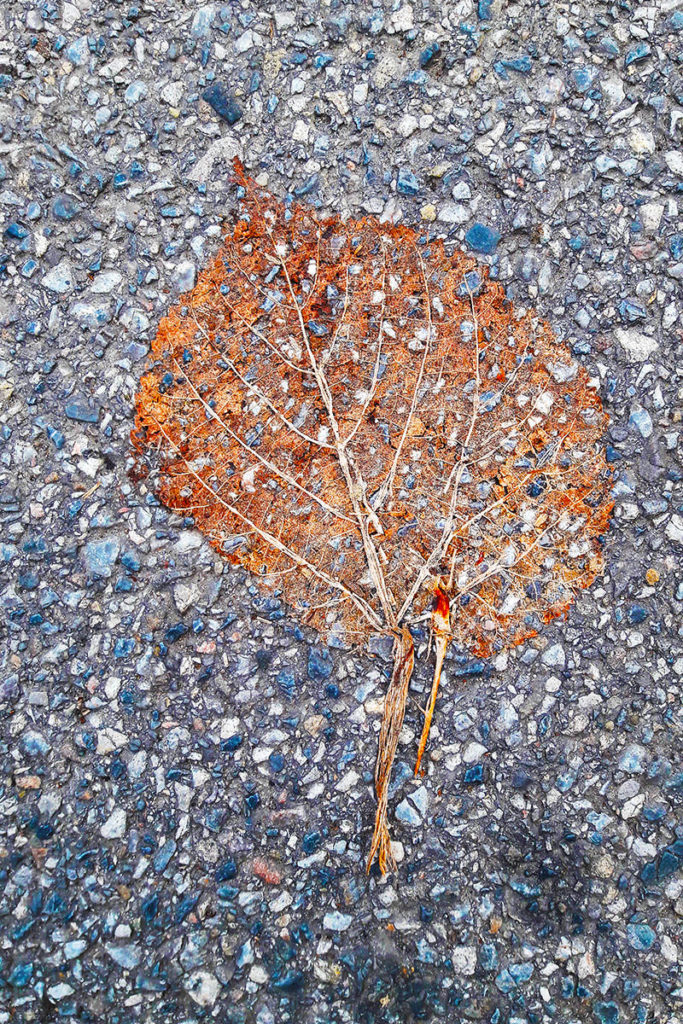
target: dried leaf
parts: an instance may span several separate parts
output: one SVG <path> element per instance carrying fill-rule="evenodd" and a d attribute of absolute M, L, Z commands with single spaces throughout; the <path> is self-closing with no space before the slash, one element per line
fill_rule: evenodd
<path fill-rule="evenodd" d="M 447 645 L 452 641 L 483 657 L 534 635 L 545 623 L 565 612 L 579 589 L 588 586 L 602 569 L 601 545 L 611 511 L 610 478 L 600 441 L 607 417 L 585 371 L 534 312 L 516 309 L 474 259 L 404 227 L 364 220 L 319 219 L 311 209 L 279 201 L 258 188 L 236 163 L 239 211 L 218 255 L 201 274 L 195 288 L 163 318 L 152 347 L 152 361 L 141 381 L 133 439 L 138 450 L 160 457 L 159 497 L 171 508 L 193 520 L 220 552 L 254 572 L 262 585 L 283 593 L 302 618 L 325 634 L 340 632 L 358 643 L 377 633 L 394 637 L 395 664 L 385 704 L 376 774 L 377 816 L 369 863 L 377 854 L 382 872 L 393 863 L 387 821 L 387 790 L 415 655 L 410 627 L 426 617 L 435 632 L 437 665 L 417 763 L 425 747 Z"/>

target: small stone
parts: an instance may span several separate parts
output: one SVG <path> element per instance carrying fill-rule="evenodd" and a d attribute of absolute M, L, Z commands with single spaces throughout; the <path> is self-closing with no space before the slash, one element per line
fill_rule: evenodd
<path fill-rule="evenodd" d="M 558 643 L 551 646 L 544 651 L 541 657 L 541 661 L 546 667 L 555 668 L 564 668 L 566 663 L 566 658 L 564 650 L 561 644 Z"/>
<path fill-rule="evenodd" d="M 212 974 L 206 971 L 195 971 L 187 980 L 186 989 L 192 1000 L 200 1006 L 210 1007 L 214 1005 L 218 996 L 221 986 L 217 978 Z"/>
<path fill-rule="evenodd" d="M 351 915 L 344 914 L 338 911 L 332 911 L 325 914 L 323 920 L 323 927 L 328 930 L 338 932 L 344 932 L 351 926 L 353 919 Z"/>
<path fill-rule="evenodd" d="M 639 212 L 640 218 L 644 231 L 650 234 L 656 233 L 659 229 L 664 210 L 663 205 L 658 203 L 647 203 L 642 205 Z"/>
<path fill-rule="evenodd" d="M 325 648 L 321 649 L 314 647 L 310 649 L 308 661 L 308 674 L 309 678 L 315 681 L 322 681 L 326 680 L 331 676 L 333 668 L 333 662 L 329 651 Z"/>
<path fill-rule="evenodd" d="M 99 419 L 99 409 L 89 404 L 87 400 L 83 398 L 76 398 L 67 403 L 65 410 L 66 416 L 70 419 L 81 422 L 92 423 L 97 423 Z"/>
<path fill-rule="evenodd" d="M 63 259 L 54 267 L 44 275 L 41 282 L 43 287 L 58 294 L 64 294 L 72 290 L 75 286 L 75 281 L 73 271 L 71 265 L 67 259 Z"/>
<path fill-rule="evenodd" d="M 673 150 L 665 153 L 664 156 L 665 161 L 670 171 L 680 177 L 683 177 L 683 151 L 679 150 Z"/>
<path fill-rule="evenodd" d="M 655 141 L 652 132 L 636 126 L 630 133 L 628 139 L 631 150 L 638 156 L 651 155 L 655 150 Z"/>
<path fill-rule="evenodd" d="M 418 129 L 419 123 L 416 117 L 411 114 L 405 114 L 398 123 L 398 130 L 403 138 L 407 138 L 411 135 Z"/>
<path fill-rule="evenodd" d="M 399 169 L 397 181 L 397 193 L 407 196 L 415 196 L 419 191 L 419 184 L 413 172 L 404 167 Z"/>
<path fill-rule="evenodd" d="M 617 340 L 624 350 L 631 361 L 638 362 L 643 362 L 655 353 L 659 347 L 658 342 L 654 338 L 632 329 L 616 328 L 615 333 Z"/>
<path fill-rule="evenodd" d="M 619 759 L 618 765 L 621 770 L 630 774 L 641 774 L 644 770 L 644 759 L 647 753 L 644 747 L 637 744 L 629 744 L 623 751 Z"/>
<path fill-rule="evenodd" d="M 477 951 L 475 946 L 459 946 L 454 948 L 451 953 L 451 958 L 455 974 L 459 976 L 470 976 L 474 974 L 477 966 Z"/>
<path fill-rule="evenodd" d="M 636 923 L 627 925 L 627 941 L 632 948 L 640 952 L 647 952 L 653 945 L 657 935 L 649 925 L 642 923 Z"/>
<path fill-rule="evenodd" d="M 84 564 L 89 576 L 99 578 L 105 578 L 111 576 L 114 564 L 119 556 L 120 543 L 117 537 L 109 537 L 102 540 L 92 541 L 85 545 L 83 553 Z"/>
<path fill-rule="evenodd" d="M 502 235 L 495 229 L 477 221 L 468 231 L 465 236 L 465 241 L 469 248 L 474 251 L 486 254 L 492 254 L 496 249 Z"/>
<path fill-rule="evenodd" d="M 447 203 L 439 209 L 438 218 L 441 222 L 448 224 L 461 224 L 467 221 L 471 215 L 468 207 L 462 204 L 456 203 Z"/>
<path fill-rule="evenodd" d="M 181 262 L 176 266 L 175 271 L 174 284 L 177 291 L 181 293 L 189 291 L 194 287 L 196 280 L 196 267 L 194 263 L 186 260 Z"/>
<path fill-rule="evenodd" d="M 420 213 L 423 220 L 431 222 L 436 219 L 436 207 L 432 204 L 427 204 L 421 208 Z"/>
<path fill-rule="evenodd" d="M 122 838 L 125 834 L 127 822 L 127 818 L 125 810 L 117 807 L 112 813 L 104 824 L 100 827 L 100 833 L 103 838 L 110 839 Z"/>
<path fill-rule="evenodd" d="M 33 730 L 29 730 L 22 735 L 21 746 L 25 754 L 29 756 L 44 756 L 50 751 L 51 745 L 40 732 Z"/>
<path fill-rule="evenodd" d="M 620 1018 L 620 1013 L 617 1004 L 611 1001 L 607 1002 L 599 1001 L 594 1004 L 594 1014 L 600 1024 L 619 1024 Z"/>
<path fill-rule="evenodd" d="M 645 576 L 648 585 L 653 586 L 658 582 L 660 578 L 660 574 L 657 570 L 653 568 L 649 568 L 646 572 Z"/>
<path fill-rule="evenodd" d="M 630 413 L 629 423 L 637 429 L 643 438 L 647 438 L 651 436 L 653 431 L 653 427 L 652 420 L 648 412 L 641 406 L 635 406 Z"/>
<path fill-rule="evenodd" d="M 422 823 L 422 819 L 414 806 L 405 798 L 397 805 L 395 814 L 397 819 L 407 825 L 414 827 L 419 827 Z"/>
<path fill-rule="evenodd" d="M 213 109 L 217 114 L 231 125 L 233 125 L 240 120 L 243 115 L 242 110 L 232 95 L 222 83 L 218 82 L 210 86 L 202 93 L 202 97 Z"/>
<path fill-rule="evenodd" d="M 282 872 L 274 863 L 263 858 L 256 858 L 252 864 L 252 870 L 254 875 L 269 885 L 279 885 L 282 880 Z"/>
<path fill-rule="evenodd" d="M 147 87 L 144 81 L 140 80 L 136 80 L 129 85 L 124 94 L 124 98 L 125 102 L 128 106 L 132 106 L 136 104 L 147 96 Z"/>
<path fill-rule="evenodd" d="M 677 543 L 683 543 L 683 516 L 677 514 L 673 514 L 667 525 L 665 530 L 667 538 Z"/>
<path fill-rule="evenodd" d="M 166 103 L 173 107 L 179 107 L 185 90 L 185 84 L 181 81 L 174 81 L 166 84 L 161 90 L 160 96 Z"/>
<path fill-rule="evenodd" d="M 216 14 L 214 6 L 210 4 L 199 7 L 195 12 L 191 26 L 191 35 L 195 38 L 203 38 L 209 36 Z"/>
<path fill-rule="evenodd" d="M 140 964 L 141 956 L 141 951 L 140 947 L 133 945 L 116 946 L 112 943 L 106 943 L 105 948 L 109 956 L 120 966 L 128 970 L 132 970 Z"/>

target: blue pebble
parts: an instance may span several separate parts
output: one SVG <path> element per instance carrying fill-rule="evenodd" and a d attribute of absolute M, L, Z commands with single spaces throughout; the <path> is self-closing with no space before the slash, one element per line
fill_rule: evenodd
<path fill-rule="evenodd" d="M 124 99 L 127 105 L 131 106 L 136 104 L 141 100 L 145 98 L 147 94 L 147 87 L 144 81 L 140 80 L 135 80 L 126 88 L 124 95 Z"/>
<path fill-rule="evenodd" d="M 98 423 L 100 410 L 97 406 L 90 406 L 85 399 L 75 399 L 66 404 L 65 409 L 66 416 L 70 419 L 81 422 L 94 423 Z"/>
<path fill-rule="evenodd" d="M 111 575 L 112 568 L 118 557 L 120 548 L 119 541 L 115 538 L 107 538 L 102 540 L 91 541 L 84 547 L 84 562 L 89 575 L 95 577 L 107 577 Z"/>
<path fill-rule="evenodd" d="M 655 932 L 649 925 L 642 923 L 632 923 L 627 926 L 627 939 L 630 946 L 634 949 L 640 952 L 645 952 L 652 948 L 656 938 Z"/>
<path fill-rule="evenodd" d="M 510 879 L 509 884 L 512 889 L 519 894 L 529 898 L 539 896 L 541 891 L 540 886 L 532 885 L 522 880 L 514 879 Z"/>
<path fill-rule="evenodd" d="M 674 234 L 669 240 L 669 250 L 674 259 L 679 260 L 683 257 L 683 234 Z"/>
<path fill-rule="evenodd" d="M 213 808 L 206 812 L 205 821 L 206 827 L 211 831 L 215 833 L 220 832 L 225 816 L 225 810 L 221 808 Z"/>
<path fill-rule="evenodd" d="M 232 95 L 222 83 L 215 83 L 209 87 L 202 93 L 202 97 L 214 110 L 217 114 L 231 125 L 235 124 L 243 116 L 243 112 Z"/>
<path fill-rule="evenodd" d="M 84 65 L 89 58 L 90 51 L 87 37 L 83 36 L 71 43 L 64 52 L 65 57 L 73 64 L 77 66 Z M 59 50 L 63 47 L 66 41 L 63 37 L 59 37 L 54 47 Z M 63 42 L 59 45 L 61 39 Z"/>
<path fill-rule="evenodd" d="M 629 418 L 629 424 L 635 427 L 644 438 L 648 437 L 652 434 L 653 428 L 652 420 L 648 412 L 641 407 L 636 407 L 631 412 Z"/>
<path fill-rule="evenodd" d="M 294 195 L 298 197 L 309 195 L 317 189 L 319 182 L 319 177 L 316 173 L 307 178 L 303 184 L 294 189 Z"/>
<path fill-rule="evenodd" d="M 621 319 L 626 322 L 633 323 L 647 318 L 647 312 L 641 305 L 626 299 L 621 301 L 618 308 Z"/>
<path fill-rule="evenodd" d="M 406 84 L 424 85 L 427 81 L 428 77 L 425 71 L 415 69 L 407 74 L 402 81 Z"/>
<path fill-rule="evenodd" d="M 629 622 L 632 624 L 639 624 L 645 621 L 649 613 L 646 609 L 641 606 L 634 604 L 629 609 L 627 614 Z"/>
<path fill-rule="evenodd" d="M 268 759 L 271 771 L 276 774 L 284 770 L 285 764 L 285 758 L 281 753 L 275 752 L 270 754 Z"/>
<path fill-rule="evenodd" d="M 309 652 L 308 664 L 307 668 L 309 678 L 315 681 L 321 682 L 327 679 L 331 676 L 333 669 L 333 662 L 329 651 L 325 648 L 311 648 Z"/>
<path fill-rule="evenodd" d="M 185 919 L 194 908 L 199 900 L 199 895 L 186 897 L 180 901 L 176 909 L 174 917 L 175 923 L 178 924 L 185 920 Z"/>
<path fill-rule="evenodd" d="M 585 94 L 591 88 L 596 76 L 596 72 L 594 68 L 584 66 L 575 68 L 572 72 L 571 76 L 574 86 L 579 94 Z"/>
<path fill-rule="evenodd" d="M 302 840 L 302 848 L 306 854 L 312 854 L 318 849 L 322 841 L 322 837 L 321 832 L 316 831 L 305 834 Z"/>
<path fill-rule="evenodd" d="M 188 628 L 182 621 L 167 629 L 165 635 L 165 640 L 172 643 L 179 639 L 188 632 Z"/>
<path fill-rule="evenodd" d="M 425 68 L 440 54 L 441 48 L 438 42 L 434 41 L 427 46 L 421 53 L 419 59 L 420 67 Z"/>
<path fill-rule="evenodd" d="M 126 568 L 132 572 L 138 572 L 141 564 L 139 559 L 135 552 L 131 551 L 126 551 L 121 556 L 121 562 Z"/>
<path fill-rule="evenodd" d="M 79 206 L 76 202 L 69 197 L 65 196 L 59 196 L 54 202 L 52 208 L 54 216 L 61 220 L 68 221 L 72 220 L 78 212 Z"/>
<path fill-rule="evenodd" d="M 157 893 L 154 893 L 150 896 L 141 902 L 141 910 L 145 920 L 149 923 L 155 918 L 158 911 L 159 903 L 159 898 Z"/>
<path fill-rule="evenodd" d="M 511 975 L 507 969 L 503 969 L 495 978 L 495 982 L 496 986 L 503 994 L 507 994 L 515 988 L 515 982 Z"/>
<path fill-rule="evenodd" d="M 484 21 L 488 21 L 492 20 L 492 14 L 493 0 L 479 0 L 477 11 L 479 20 Z"/>
<path fill-rule="evenodd" d="M 136 341 L 131 341 L 126 348 L 125 351 L 132 361 L 136 362 L 145 357 L 149 350 L 149 346 Z"/>
<path fill-rule="evenodd" d="M 161 873 L 165 870 L 176 851 L 177 845 L 174 839 L 168 838 L 156 853 L 153 862 L 154 872 Z"/>
<path fill-rule="evenodd" d="M 25 754 L 29 756 L 45 756 L 51 749 L 50 745 L 42 734 L 34 730 L 29 730 L 23 736 L 21 740 L 21 747 Z"/>
<path fill-rule="evenodd" d="M 116 640 L 114 647 L 114 657 L 119 658 L 124 658 L 131 654 L 135 648 L 135 640 L 130 637 L 124 637 Z"/>
<path fill-rule="evenodd" d="M 21 240 L 27 237 L 29 233 L 28 229 L 15 222 L 11 222 L 4 231 L 6 237 L 17 240 Z"/>
<path fill-rule="evenodd" d="M 612 1002 L 605 1002 L 601 1001 L 595 1003 L 593 1008 L 594 1014 L 600 1024 L 619 1024 L 620 1016 L 619 1009 L 616 1003 Z"/>
<path fill-rule="evenodd" d="M 475 297 L 480 293 L 483 283 L 482 277 L 478 271 L 470 271 L 464 275 L 463 280 L 459 286 L 457 291 L 458 297 L 468 297 L 471 295 Z"/>
<path fill-rule="evenodd" d="M 635 63 L 643 61 L 651 54 L 651 46 L 645 42 L 641 41 L 627 51 L 623 66 L 628 67 Z"/>
<path fill-rule="evenodd" d="M 475 764 L 466 770 L 464 774 L 464 784 L 475 785 L 483 783 L 484 779 L 484 769 L 482 764 Z"/>
<path fill-rule="evenodd" d="M 657 870 L 657 879 L 659 883 L 675 873 L 681 866 L 681 858 L 674 853 L 675 843 L 672 847 L 666 848 L 662 851 Z M 681 848 L 681 854 L 683 857 L 683 840 L 678 840 L 678 844 Z"/>
<path fill-rule="evenodd" d="M 610 59 L 616 58 L 619 54 L 619 47 L 616 41 L 611 36 L 605 36 L 600 40 L 599 49 L 602 53 Z"/>
<path fill-rule="evenodd" d="M 465 241 L 469 248 L 474 251 L 486 254 L 492 254 L 496 249 L 501 237 L 500 232 L 477 221 L 468 231 L 465 236 Z"/>
<path fill-rule="evenodd" d="M 32 962 L 28 963 L 22 964 L 16 966 L 11 973 L 8 980 L 10 985 L 15 988 L 21 988 L 26 987 L 33 975 L 34 966 Z"/>
<path fill-rule="evenodd" d="M 287 670 L 283 669 L 279 673 L 277 677 L 278 684 L 282 692 L 290 699 L 293 697 L 296 683 L 294 674 Z"/>
<path fill-rule="evenodd" d="M 514 58 L 503 58 L 500 62 L 505 69 L 515 71 L 524 74 L 530 73 L 532 65 L 531 58 L 526 55 Z"/>
<path fill-rule="evenodd" d="M 533 965 L 528 963 L 517 963 L 509 965 L 509 973 L 517 985 L 519 985 L 529 981 L 533 973 Z"/>
<path fill-rule="evenodd" d="M 228 881 L 235 877 L 237 873 L 237 866 L 235 860 L 231 858 L 227 858 L 215 871 L 215 879 L 219 882 Z"/>
<path fill-rule="evenodd" d="M 625 978 L 623 982 L 623 993 L 626 1000 L 630 1002 L 636 998 L 640 990 L 640 984 L 638 980 L 634 978 Z"/>
<path fill-rule="evenodd" d="M 496 947 L 493 943 L 483 943 L 479 951 L 479 962 L 482 970 L 489 972 L 498 968 L 498 955 Z"/>
<path fill-rule="evenodd" d="M 419 184 L 413 172 L 406 168 L 400 168 L 398 173 L 397 184 L 397 189 L 398 193 L 407 196 L 414 196 L 418 194 L 419 190 Z"/>

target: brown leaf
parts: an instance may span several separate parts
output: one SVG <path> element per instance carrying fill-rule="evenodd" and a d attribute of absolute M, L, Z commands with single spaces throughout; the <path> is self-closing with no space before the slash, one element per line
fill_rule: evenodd
<path fill-rule="evenodd" d="M 190 517 L 223 555 L 248 567 L 265 587 L 283 592 L 292 607 L 324 634 L 339 633 L 358 643 L 375 633 L 394 637 L 396 662 L 385 707 L 376 777 L 378 812 L 372 849 L 383 868 L 391 859 L 387 822 L 387 786 L 412 669 L 413 645 L 409 627 L 426 616 L 440 640 L 429 718 L 447 645 L 452 640 L 482 657 L 534 635 L 543 623 L 564 613 L 579 589 L 588 586 L 602 569 L 601 543 L 611 513 L 610 478 L 600 440 L 607 418 L 586 373 L 533 312 L 516 310 L 486 272 L 464 253 L 447 254 L 440 240 L 424 241 L 413 229 L 366 220 L 319 219 L 309 208 L 282 203 L 258 188 L 236 164 L 240 211 L 217 256 L 201 274 L 195 288 L 163 318 L 152 347 L 152 361 L 140 384 L 134 442 L 139 451 L 161 456 L 158 494 L 170 508 Z M 440 595 L 440 619 L 431 609 L 435 587 Z"/>

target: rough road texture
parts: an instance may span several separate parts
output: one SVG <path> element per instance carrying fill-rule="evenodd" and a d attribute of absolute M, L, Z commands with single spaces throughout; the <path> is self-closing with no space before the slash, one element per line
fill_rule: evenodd
<path fill-rule="evenodd" d="M 0 14 L 0 202 L 3 212 L 0 389 L 2 674 L 0 678 L 0 1021 L 347 1022 L 673 1022 L 679 1019 L 683 841 L 680 825 L 683 511 L 681 492 L 681 283 L 683 279 L 683 17 L 676 3 L 524 3 L 298 4 L 65 3 L 6 1 Z M 253 581 L 228 570 L 204 541 L 128 476 L 132 404 L 149 337 L 164 310 L 216 248 L 228 202 L 227 160 L 239 150 L 250 172 L 275 193 L 355 215 L 369 213 L 427 227 L 481 254 L 518 305 L 536 305 L 594 376 L 612 420 L 607 455 L 618 474 L 606 577 L 541 638 L 487 665 L 452 652 L 421 779 L 410 772 L 429 673 L 415 679 L 392 796 L 402 856 L 397 875 L 382 881 L 363 872 L 372 819 L 371 771 L 388 666 L 383 648 L 363 656 L 324 647 Z"/>

